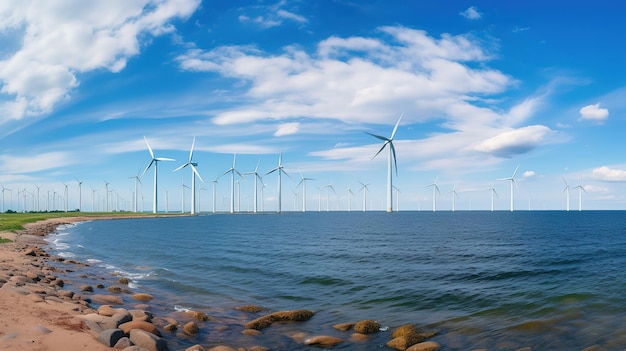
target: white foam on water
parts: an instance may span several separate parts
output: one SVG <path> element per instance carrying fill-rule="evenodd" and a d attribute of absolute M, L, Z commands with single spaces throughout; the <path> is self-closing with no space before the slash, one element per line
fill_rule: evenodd
<path fill-rule="evenodd" d="M 175 305 L 174 307 L 175 311 L 182 312 L 189 312 L 190 310 L 190 309 L 179 305 Z"/>

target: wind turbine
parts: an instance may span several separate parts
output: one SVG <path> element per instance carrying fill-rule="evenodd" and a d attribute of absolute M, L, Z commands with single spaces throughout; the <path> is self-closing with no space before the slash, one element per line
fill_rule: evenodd
<path fill-rule="evenodd" d="M 326 188 L 327 190 L 327 209 L 326 207 L 327 213 L 329 210 L 329 206 L 330 190 L 332 190 L 336 195 L 336 192 L 334 188 L 330 182 L 328 182 L 330 183 L 322 187 L 322 189 Z"/>
<path fill-rule="evenodd" d="M 185 182 L 183 181 L 181 181 L 181 213 L 184 213 L 185 192 L 185 189 L 191 189 L 183 183 Z"/>
<path fill-rule="evenodd" d="M 373 158 L 380 154 L 387 145 L 389 145 L 388 154 L 388 163 L 387 186 L 387 212 L 393 212 L 393 207 L 392 200 L 393 196 L 392 173 L 393 166 L 395 166 L 396 175 L 397 177 L 397 166 L 395 148 L 393 142 L 393 140 L 400 122 L 403 116 L 401 115 L 395 125 L 392 132 L 391 136 L 388 138 L 378 135 L 367 132 L 366 133 L 379 139 L 384 141 L 383 145 Z"/>
<path fill-rule="evenodd" d="M 11 193 L 11 201 L 12 199 L 12 189 L 7 188 L 3 185 L 0 184 L 0 185 L 2 188 L 2 212 L 4 212 L 6 211 L 5 202 L 5 193 L 6 191 L 10 191 Z"/>
<path fill-rule="evenodd" d="M 175 159 L 167 158 L 155 157 L 154 153 L 148 142 L 147 137 L 143 136 L 151 156 L 151 160 L 147 167 L 143 170 L 142 176 L 147 172 L 150 167 L 154 164 L 154 178 L 153 201 L 153 213 L 157 213 L 158 209 L 158 182 L 157 184 L 158 176 L 158 162 L 163 161 L 175 161 Z M 107 211 L 108 209 L 108 201 L 107 202 Z M 106 198 L 108 199 L 108 193 Z"/>
<path fill-rule="evenodd" d="M 493 185 L 489 188 L 485 190 L 487 190 L 491 192 L 491 210 L 493 213 L 494 209 L 494 195 L 499 197 Z"/>
<path fill-rule="evenodd" d="M 75 177 L 74 178 L 78 184 L 79 200 L 78 211 L 81 212 L 82 212 L 82 184 L 83 182 L 79 180 Z M 39 191 L 39 187 L 37 187 L 38 189 Z"/>
<path fill-rule="evenodd" d="M 282 164 L 282 149 L 280 152 L 278 166 L 267 173 L 265 174 L 268 175 L 276 171 L 278 171 L 278 208 L 277 212 L 281 214 L 281 204 L 282 200 L 281 195 L 282 179 L 282 175 L 283 173 L 289 177 L 289 176 L 284 170 L 284 168 Z"/>
<path fill-rule="evenodd" d="M 454 186 L 451 192 L 450 192 L 452 195 L 452 212 L 455 212 L 455 198 L 460 198 Z"/>
<path fill-rule="evenodd" d="M 254 200 L 253 209 L 253 213 L 257 213 L 258 199 L 257 200 L 258 188 L 258 181 L 259 179 L 262 183 L 262 179 L 258 172 L 259 167 L 260 163 L 260 160 L 259 160 L 256 167 L 254 171 L 245 173 L 243 174 L 253 175 L 254 177 L 254 191 L 253 202 Z"/>
<path fill-rule="evenodd" d="M 241 178 L 242 176 L 240 172 L 236 170 L 235 165 L 236 167 L 236 154 L 234 154 L 232 167 L 226 171 L 223 175 L 225 175 L 229 173 L 231 173 L 231 198 L 230 209 L 230 213 L 234 213 L 234 195 L 235 181 L 234 176 L 236 172 Z"/>
<path fill-rule="evenodd" d="M 106 212 L 109 212 L 109 192 L 108 187 L 109 183 L 107 181 L 103 181 L 105 182 L 105 206 Z"/>
<path fill-rule="evenodd" d="M 426 187 L 432 187 L 433 189 L 433 207 L 432 211 L 435 212 L 436 210 L 436 194 L 439 193 L 440 193 L 439 186 L 438 188 L 437 182 L 438 178 L 436 178 L 434 182 Z"/>
<path fill-rule="evenodd" d="M 510 202 L 510 211 L 513 212 L 514 210 L 514 184 L 517 188 L 517 184 L 515 181 L 515 176 L 519 168 L 519 164 L 518 164 L 513 173 L 511 177 L 498 179 L 498 180 L 505 181 L 510 181 L 510 195 L 511 193 Z"/>
<path fill-rule="evenodd" d="M 348 193 L 348 212 L 351 212 L 351 198 L 354 197 L 354 194 L 350 187 L 347 189 Z"/>
<path fill-rule="evenodd" d="M 212 213 L 216 213 L 216 185 L 218 182 L 218 178 L 216 178 L 211 182 L 213 183 L 212 188 Z"/>
<path fill-rule="evenodd" d="M 191 214 L 197 213 L 195 207 L 196 203 L 195 195 L 196 197 L 196 185 L 195 181 L 196 175 L 202 183 L 203 181 L 201 177 L 196 168 L 198 163 L 192 161 L 193 156 L 193 152 L 196 138 L 194 136 L 190 152 L 188 161 L 174 170 L 173 172 L 180 170 L 190 165 L 192 171 L 191 178 L 192 176 L 191 183 L 191 206 L 190 210 Z"/>
<path fill-rule="evenodd" d="M 563 192 L 566 194 L 566 211 L 570 211 L 570 191 L 569 193 L 570 187 L 565 178 L 563 178 L 564 184 L 565 182 L 565 187 Z"/>
<path fill-rule="evenodd" d="M 364 184 L 364 183 L 359 181 L 359 182 L 362 186 L 360 189 L 360 191 L 363 191 L 363 210 L 365 213 L 366 209 L 366 205 L 368 186 L 370 184 Z"/>
<path fill-rule="evenodd" d="M 92 190 L 92 212 L 96 212 L 96 208 L 95 203 L 96 203 L 95 199 L 95 195 L 97 191 L 97 190 L 90 186 Z"/>
<path fill-rule="evenodd" d="M 581 179 L 581 184 L 577 185 L 579 186 L 574 187 L 574 189 L 578 189 L 579 205 L 579 211 L 582 211 L 582 194 L 583 190 L 586 194 L 586 191 L 582 185 L 582 181 Z"/>
<path fill-rule="evenodd" d="M 67 184 L 62 182 L 62 183 L 64 186 L 64 212 L 68 212 L 68 186 Z M 25 206 L 25 203 L 24 204 Z"/>
<path fill-rule="evenodd" d="M 306 182 L 309 180 L 315 180 L 312 178 L 308 178 L 304 177 L 301 171 L 299 171 L 301 176 L 301 179 L 297 186 L 302 185 L 303 189 L 302 200 L 303 198 L 303 207 L 302 212 L 306 212 Z"/>
<path fill-rule="evenodd" d="M 137 213 L 138 211 L 138 185 L 141 184 L 140 176 L 141 168 L 140 168 L 135 176 L 129 178 L 134 178 L 135 180 L 135 185 L 134 204 L 134 212 Z"/>

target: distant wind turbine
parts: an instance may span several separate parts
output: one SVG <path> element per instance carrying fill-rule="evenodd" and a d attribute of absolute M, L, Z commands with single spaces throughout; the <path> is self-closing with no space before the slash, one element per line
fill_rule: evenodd
<path fill-rule="evenodd" d="M 158 162 L 163 161 L 175 161 L 175 159 L 169 158 L 155 157 L 154 153 L 147 139 L 144 135 L 144 139 L 148 148 L 151 158 L 151 160 L 147 167 L 144 170 L 141 176 L 145 174 L 152 165 L 154 165 L 154 178 L 153 199 L 153 213 L 157 213 L 158 209 Z M 107 195 L 107 212 L 108 210 L 108 193 Z"/>
<path fill-rule="evenodd" d="M 216 184 L 218 183 L 218 179 L 216 177 L 212 182 L 212 213 L 216 213 Z"/>
<path fill-rule="evenodd" d="M 240 172 L 236 170 L 236 154 L 234 154 L 232 167 L 223 174 L 224 175 L 231 173 L 231 196 L 230 209 L 230 213 L 234 213 L 234 198 L 235 196 L 234 191 L 235 185 L 235 181 L 234 177 L 236 172 L 241 178 L 242 176 Z"/>
<path fill-rule="evenodd" d="M 282 198 L 281 190 L 282 186 L 282 175 L 283 173 L 289 177 L 289 176 L 284 170 L 284 168 L 282 164 L 282 149 L 280 152 L 278 166 L 267 173 L 265 174 L 268 175 L 276 171 L 278 172 L 278 207 L 277 212 L 281 214 L 282 208 L 281 209 Z"/>
<path fill-rule="evenodd" d="M 327 189 L 327 203 L 326 210 L 328 213 L 329 209 L 329 205 L 330 191 L 331 189 L 336 195 L 336 192 L 334 188 L 330 182 L 328 182 L 330 183 L 322 187 L 322 189 Z"/>
<path fill-rule="evenodd" d="M 359 191 L 363 191 L 363 210 L 365 213 L 366 209 L 367 196 L 368 186 L 370 184 L 365 184 L 365 183 L 359 181 L 359 182 L 362 186 Z"/>
<path fill-rule="evenodd" d="M 196 207 L 196 184 L 195 180 L 196 176 L 203 182 L 202 178 L 198 172 L 196 168 L 198 163 L 192 161 L 193 157 L 193 152 L 195 144 L 196 139 L 194 136 L 190 152 L 188 161 L 177 168 L 173 172 L 180 170 L 188 166 L 192 169 L 191 175 L 192 179 L 191 180 L 191 206 L 190 210 L 191 214 L 195 214 L 196 210 L 195 205 Z"/>
<path fill-rule="evenodd" d="M 354 198 L 354 194 L 351 188 L 349 188 L 347 189 L 348 193 L 348 212 L 351 212 L 351 200 L 353 196 Z"/>
<path fill-rule="evenodd" d="M 491 210 L 493 213 L 494 209 L 494 195 L 497 196 L 499 196 L 498 195 L 493 185 L 489 188 L 485 190 L 492 192 L 491 193 Z"/>
<path fill-rule="evenodd" d="M 388 155 L 388 162 L 387 185 L 387 205 L 386 212 L 393 212 L 393 193 L 392 174 L 393 166 L 395 166 L 396 177 L 397 175 L 397 165 L 395 149 L 393 142 L 398 127 L 401 120 L 403 116 L 401 115 L 395 125 L 391 134 L 389 138 L 367 132 L 366 133 L 379 139 L 384 141 L 383 146 L 379 150 L 374 156 L 374 158 L 383 151 L 383 149 L 389 144 Z"/>
<path fill-rule="evenodd" d="M 74 178 L 78 184 L 79 199 L 78 210 L 80 212 L 82 212 L 82 184 L 83 182 L 74 177 Z M 38 189 L 39 192 L 39 187 L 37 187 Z"/>
<path fill-rule="evenodd" d="M 566 211 L 570 211 L 570 187 L 568 183 L 565 178 L 563 178 L 564 184 L 565 182 L 565 187 L 563 191 L 566 195 Z"/>
<path fill-rule="evenodd" d="M 456 198 L 460 198 L 454 186 L 451 192 L 450 192 L 452 195 L 452 212 L 455 212 L 455 200 Z"/>
<path fill-rule="evenodd" d="M 262 179 L 258 172 L 259 167 L 260 163 L 260 160 L 259 160 L 256 167 L 254 171 L 245 173 L 243 174 L 253 175 L 254 177 L 254 191 L 253 202 L 254 200 L 253 209 L 253 213 L 257 213 L 258 199 L 257 200 L 258 188 L 258 181 L 259 179 L 262 183 Z"/>
<path fill-rule="evenodd" d="M 184 213 L 185 195 L 185 189 L 191 189 L 183 183 L 185 182 L 183 180 L 181 183 L 181 213 Z"/>
<path fill-rule="evenodd" d="M 581 184 L 577 185 L 579 186 L 574 187 L 574 189 L 578 189 L 579 211 L 582 211 L 582 192 L 585 192 L 586 194 L 586 191 L 582 185 L 582 181 L 581 179 Z"/>
<path fill-rule="evenodd" d="M 436 178 L 434 182 L 426 187 L 432 187 L 433 189 L 433 206 L 432 211 L 435 212 L 436 210 L 436 194 L 439 193 L 440 193 L 439 186 L 438 188 L 437 182 L 438 178 Z"/>
<path fill-rule="evenodd" d="M 301 171 L 300 172 L 301 179 L 297 186 L 302 185 L 303 192 L 302 196 L 303 202 L 302 208 L 302 212 L 306 212 L 306 182 L 310 180 L 315 180 L 312 178 L 308 178 L 304 177 Z"/>
<path fill-rule="evenodd" d="M 62 183 L 64 186 L 64 212 L 68 212 L 68 186 L 66 183 Z M 24 208 L 25 206 L 25 200 L 24 202 Z"/>
<path fill-rule="evenodd" d="M 510 211 L 513 212 L 514 210 L 514 186 L 517 187 L 517 183 L 515 181 L 515 177 L 517 172 L 519 168 L 519 164 L 518 164 L 513 173 L 511 177 L 498 179 L 498 180 L 505 181 L 510 181 L 510 207 Z"/>
<path fill-rule="evenodd" d="M 133 209 L 135 213 L 138 212 L 138 185 L 141 184 L 140 176 L 141 168 L 140 168 L 135 176 L 129 178 L 134 178 L 135 180 L 135 185 L 134 204 Z"/>
<path fill-rule="evenodd" d="M 5 193 L 6 191 L 10 191 L 11 193 L 10 198 L 12 202 L 12 189 L 7 188 L 3 185 L 0 184 L 0 185 L 2 188 L 2 212 L 4 212 L 6 211 L 5 202 Z"/>

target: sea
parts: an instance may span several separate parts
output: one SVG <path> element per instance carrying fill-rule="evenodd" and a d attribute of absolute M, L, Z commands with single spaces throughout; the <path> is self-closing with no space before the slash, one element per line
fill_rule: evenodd
<path fill-rule="evenodd" d="M 155 297 L 149 305 L 155 315 L 170 315 L 190 309 L 205 312 L 213 318 L 197 337 L 184 339 L 166 335 L 173 351 L 199 344 L 207 346 L 222 344 L 238 347 L 264 346 L 274 350 L 315 350 L 302 344 L 303 336 L 326 335 L 339 337 L 346 341 L 332 348 L 340 350 L 391 350 L 385 345 L 395 327 L 414 323 L 420 330 L 437 333 L 429 340 L 438 342 L 443 350 L 514 350 L 525 348 L 536 350 L 626 350 L 626 211 L 467 211 L 445 212 L 406 211 L 393 213 L 373 212 L 318 212 L 270 214 L 211 214 L 183 217 L 126 219 L 90 221 L 61 227 L 47 238 L 49 253 L 89 264 L 81 269 L 69 269 L 67 280 L 76 286 L 100 277 L 112 281 L 119 275 L 131 278 L 130 291 L 149 293 Z M 261 315 L 242 312 L 237 307 L 250 304 L 261 306 L 268 312 L 298 309 L 312 309 L 316 314 L 308 321 L 272 325 L 257 336 L 242 335 L 243 324 Z M 365 342 L 351 339 L 351 333 L 334 330 L 333 324 L 359 321 L 366 319 L 377 320 L 382 328 Z"/>

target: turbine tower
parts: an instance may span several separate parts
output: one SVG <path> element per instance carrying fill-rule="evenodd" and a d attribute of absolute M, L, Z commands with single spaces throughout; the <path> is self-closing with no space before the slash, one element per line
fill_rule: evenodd
<path fill-rule="evenodd" d="M 493 185 L 489 188 L 485 190 L 492 192 L 491 193 L 491 210 L 493 213 L 494 209 L 494 195 L 497 196 L 499 196 L 498 195 Z"/>
<path fill-rule="evenodd" d="M 402 118 L 402 115 L 401 115 L 395 125 L 391 134 L 389 138 L 367 132 L 366 133 L 379 139 L 384 141 L 383 145 L 380 149 L 374 156 L 372 159 L 382 152 L 385 147 L 389 144 L 388 155 L 388 161 L 387 184 L 387 205 L 386 212 L 393 212 L 393 193 L 392 174 L 393 166 L 395 166 L 396 177 L 397 175 L 397 166 L 395 148 L 393 142 L 397 129 Z"/>
<path fill-rule="evenodd" d="M 158 162 L 163 161 L 175 161 L 175 159 L 169 158 L 155 157 L 154 153 L 147 139 L 144 135 L 144 139 L 148 148 L 151 157 L 151 161 L 144 170 L 141 176 L 145 174 L 152 165 L 154 165 L 154 177 L 153 200 L 153 213 L 157 214 L 158 208 Z M 107 212 L 108 210 L 108 193 L 107 196 Z"/>
<path fill-rule="evenodd" d="M 135 185 L 134 204 L 133 209 L 136 214 L 138 211 L 138 184 L 142 184 L 140 178 L 141 167 L 138 172 L 135 176 L 129 178 L 134 178 L 135 180 Z"/>
<path fill-rule="evenodd" d="M 278 208 L 276 212 L 281 213 L 282 210 L 281 205 L 282 199 L 281 194 L 282 180 L 282 175 L 283 173 L 288 176 L 289 176 L 284 170 L 284 168 L 282 164 L 282 149 L 280 152 L 278 166 L 267 173 L 265 174 L 268 175 L 276 171 L 278 171 Z"/>
<path fill-rule="evenodd" d="M 80 212 L 82 212 L 82 184 L 83 182 L 79 180 L 76 177 L 74 178 L 78 184 L 79 199 L 78 210 Z M 37 190 L 38 195 L 37 195 L 39 198 L 39 188 L 37 185 Z"/>
<path fill-rule="evenodd" d="M 302 184 L 303 192 L 302 196 L 303 200 L 303 207 L 302 212 L 306 212 L 306 182 L 309 180 L 315 180 L 312 178 L 305 178 L 300 170 L 301 179 L 297 186 L 296 187 Z"/>
<path fill-rule="evenodd" d="M 260 160 L 259 160 L 256 167 L 254 171 L 245 173 L 243 174 L 253 175 L 254 177 L 254 191 L 253 202 L 254 200 L 253 209 L 253 213 L 257 213 L 258 201 L 257 197 L 258 193 L 258 180 L 260 180 L 262 184 L 262 179 L 258 172 L 259 167 L 260 163 Z"/>
<path fill-rule="evenodd" d="M 454 186 L 451 192 L 450 192 L 452 195 L 452 212 L 455 212 L 455 198 L 460 198 Z"/>
<path fill-rule="evenodd" d="M 582 192 L 585 192 L 586 194 L 586 191 L 582 185 L 582 180 L 580 184 L 578 186 L 574 187 L 574 189 L 578 189 L 579 205 L 579 211 L 582 211 Z"/>
<path fill-rule="evenodd" d="M 242 176 L 240 172 L 236 170 L 236 154 L 234 154 L 232 167 L 223 174 L 224 175 L 231 173 L 231 193 L 230 214 L 234 213 L 234 195 L 235 181 L 234 176 L 236 172 L 241 178 Z"/>
<path fill-rule="evenodd" d="M 565 178 L 563 178 L 564 184 L 565 182 L 565 187 L 563 192 L 566 194 L 566 211 L 570 211 L 570 187 Z"/>
<path fill-rule="evenodd" d="M 195 197 L 196 195 L 196 183 L 195 181 L 196 175 L 202 183 L 203 181 L 201 177 L 196 168 L 198 163 L 192 161 L 193 156 L 193 152 L 196 138 L 194 136 L 190 152 L 188 161 L 174 170 L 173 172 L 180 170 L 188 166 L 192 169 L 191 175 L 192 179 L 191 180 L 191 205 L 190 210 L 191 214 L 196 214 L 196 207 L 195 209 L 196 201 Z"/>
<path fill-rule="evenodd" d="M 330 191 L 331 189 L 336 195 L 336 192 L 334 188 L 330 182 L 328 182 L 330 183 L 322 187 L 322 189 L 326 188 L 327 190 L 327 203 L 326 210 L 328 213 L 329 209 L 329 205 Z"/>
<path fill-rule="evenodd" d="M 436 210 L 436 194 L 439 193 L 440 193 L 439 186 L 438 188 L 437 182 L 438 178 L 436 178 L 434 182 L 426 187 L 432 187 L 433 189 L 433 206 L 432 211 L 435 212 Z"/>
<path fill-rule="evenodd" d="M 513 173 L 511 177 L 498 179 L 498 180 L 505 181 L 510 181 L 510 211 L 513 212 L 514 210 L 514 184 L 516 188 L 517 187 L 517 183 L 515 181 L 515 177 L 517 172 L 519 168 L 519 164 L 518 164 Z"/>
<path fill-rule="evenodd" d="M 351 188 L 350 187 L 347 189 L 348 193 L 348 212 L 351 212 L 351 198 L 354 197 L 354 194 Z"/>
<path fill-rule="evenodd" d="M 368 186 L 370 184 L 364 184 L 364 183 L 359 181 L 359 182 L 362 186 L 359 191 L 363 191 L 363 210 L 365 213 L 366 209 L 366 205 Z"/>

